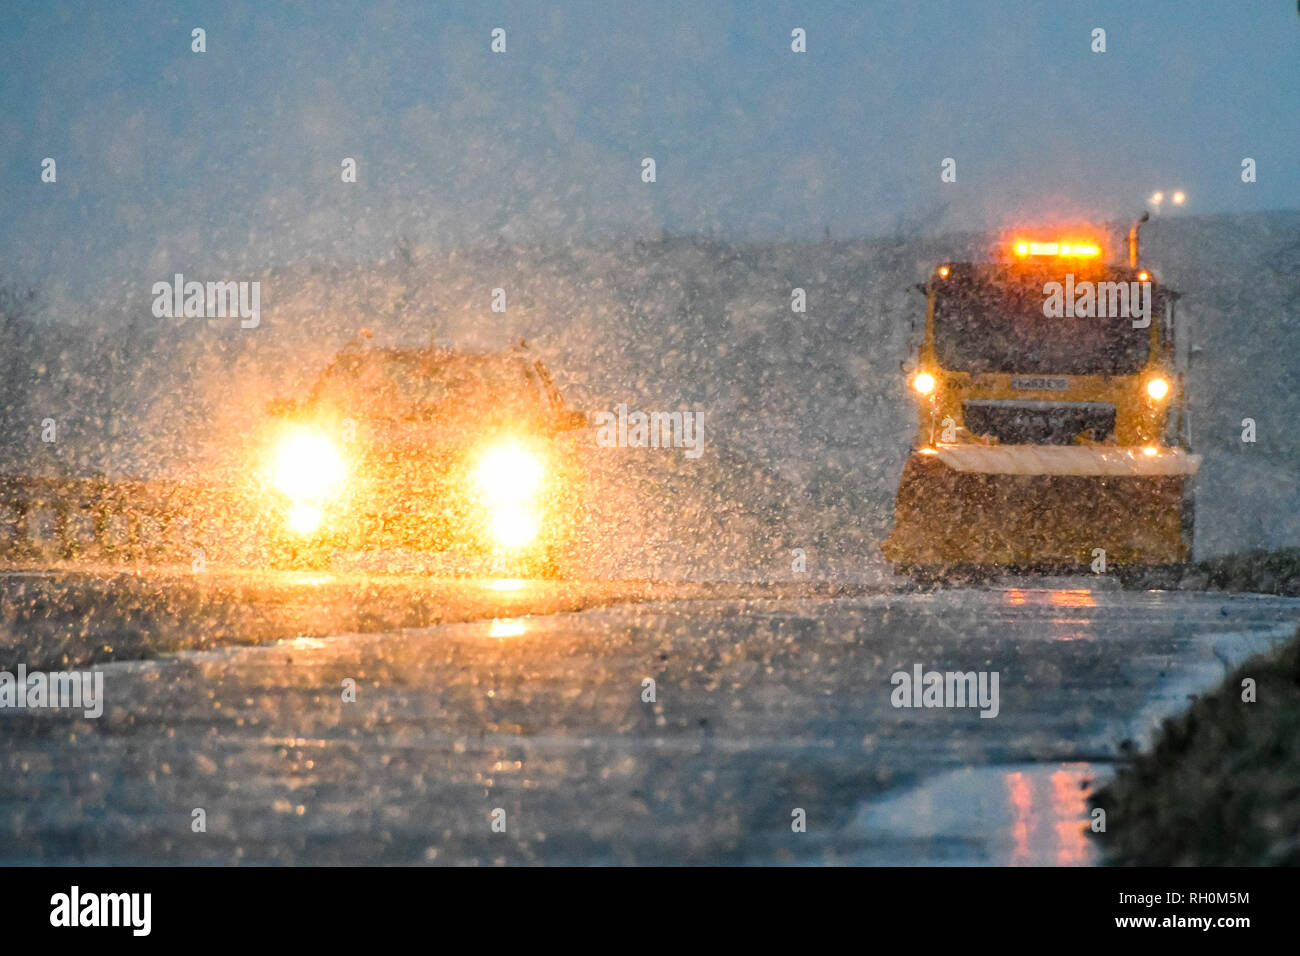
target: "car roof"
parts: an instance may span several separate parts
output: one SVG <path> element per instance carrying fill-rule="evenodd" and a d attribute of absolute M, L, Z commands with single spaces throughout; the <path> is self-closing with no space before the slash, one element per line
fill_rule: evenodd
<path fill-rule="evenodd" d="M 440 347 L 429 347 L 349 345 L 338 354 L 337 359 L 353 359 L 363 361 L 408 360 L 436 364 L 497 365 L 526 364 L 537 360 L 536 356 L 517 350 L 483 351 L 466 351 Z"/>

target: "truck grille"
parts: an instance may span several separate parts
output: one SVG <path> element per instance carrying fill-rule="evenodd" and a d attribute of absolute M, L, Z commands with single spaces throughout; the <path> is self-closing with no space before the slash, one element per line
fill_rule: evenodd
<path fill-rule="evenodd" d="M 1062 403 L 1045 401 L 973 400 L 963 402 L 965 428 L 975 435 L 988 436 L 1007 444 L 1072 444 L 1080 434 L 1092 441 L 1103 441 L 1113 436 L 1116 416 L 1115 406 L 1109 403 L 1087 402 Z"/>

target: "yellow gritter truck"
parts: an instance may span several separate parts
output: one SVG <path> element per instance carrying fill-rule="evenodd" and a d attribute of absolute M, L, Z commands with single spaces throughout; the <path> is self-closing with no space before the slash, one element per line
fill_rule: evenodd
<path fill-rule="evenodd" d="M 1129 232 L 1127 264 L 1106 264 L 1102 243 L 1089 235 L 1026 235 L 1009 238 L 989 262 L 947 262 L 937 265 L 924 285 L 926 308 L 924 333 L 907 379 L 919 416 L 917 436 L 899 482 L 894 527 L 881 549 L 898 571 L 922 579 L 980 567 L 1027 570 L 1132 569 L 1180 565 L 1192 559 L 1194 477 L 1201 460 L 1189 450 L 1190 428 L 1185 399 L 1186 345 L 1176 314 L 1177 295 L 1138 263 L 1138 230 L 1145 216 Z"/>

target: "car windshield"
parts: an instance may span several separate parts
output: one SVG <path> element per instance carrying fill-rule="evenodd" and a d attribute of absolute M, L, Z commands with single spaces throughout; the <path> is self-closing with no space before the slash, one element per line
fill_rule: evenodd
<path fill-rule="evenodd" d="M 379 419 L 459 419 L 484 416 L 501 417 L 533 417 L 541 413 L 540 396 L 523 363 L 472 356 L 439 356 L 410 352 L 344 355 L 324 374 L 313 392 L 312 401 L 342 409 L 355 409 L 367 417 Z"/>
<path fill-rule="evenodd" d="M 1134 329 L 1132 317 L 1122 315 L 1106 318 L 1069 316 L 1046 318 L 1044 284 L 1049 281 L 1064 282 L 1064 275 L 1038 274 L 1034 276 L 958 275 L 954 272 L 953 280 L 945 284 L 936 295 L 934 317 L 934 345 L 939 364 L 946 369 L 969 372 L 1081 374 L 1133 374 L 1145 366 L 1150 345 L 1149 328 Z M 1112 276 L 1101 276 L 1101 282 L 1119 279 Z"/>

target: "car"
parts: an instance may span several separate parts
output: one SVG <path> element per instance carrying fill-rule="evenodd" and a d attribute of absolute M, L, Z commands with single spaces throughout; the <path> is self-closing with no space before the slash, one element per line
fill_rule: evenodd
<path fill-rule="evenodd" d="M 583 476 L 574 433 L 588 425 L 588 416 L 567 406 L 544 364 L 522 343 L 502 352 L 474 353 L 438 347 L 377 347 L 364 335 L 335 356 L 303 401 L 273 401 L 259 491 L 272 564 L 283 567 L 324 567 L 339 552 L 391 549 L 485 553 L 516 576 L 558 576 L 573 548 L 582 505 Z"/>

